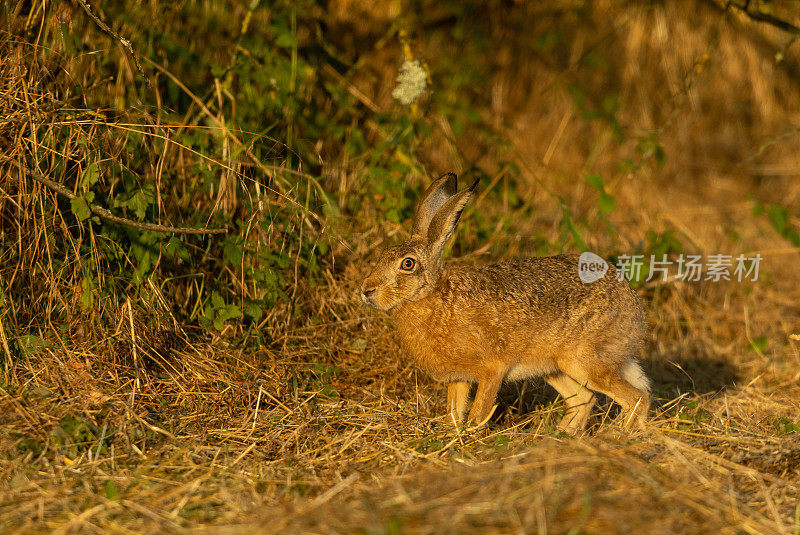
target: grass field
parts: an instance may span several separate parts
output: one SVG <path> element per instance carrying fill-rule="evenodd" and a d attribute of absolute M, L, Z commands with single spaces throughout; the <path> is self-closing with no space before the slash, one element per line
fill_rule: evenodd
<path fill-rule="evenodd" d="M 0 7 L 0 530 L 4 533 L 163 533 L 627 533 L 800 534 L 800 66 L 800 46 L 790 26 L 800 25 L 800 9 L 788 2 L 755 2 L 752 13 L 711 1 L 655 4 L 604 1 L 591 3 L 329 2 L 93 2 L 94 13 L 118 35 L 105 34 L 77 1 L 58 4 L 33 0 Z M 380 247 L 408 236 L 413 201 L 431 178 L 449 170 L 481 181 L 452 243 L 448 261 L 477 265 L 527 255 L 590 250 L 607 257 L 664 255 L 673 263 L 668 276 L 633 280 L 647 311 L 649 333 L 641 361 L 654 386 L 651 418 L 645 430 L 625 431 L 615 406 L 603 397 L 587 434 L 574 439 L 555 430 L 564 404 L 541 380 L 503 385 L 494 419 L 482 430 L 459 429 L 444 417 L 446 388 L 414 369 L 396 346 L 390 319 L 361 305 L 356 293 Z M 680 280 L 675 267 L 680 255 L 761 257 L 757 279 Z M 424 60 L 430 91 L 418 103 L 404 107 L 390 96 L 403 58 Z M 93 204 L 138 224 L 227 229 L 228 235 L 188 235 L 148 230 L 109 220 Z M 132 54 L 116 39 L 131 39 Z"/>

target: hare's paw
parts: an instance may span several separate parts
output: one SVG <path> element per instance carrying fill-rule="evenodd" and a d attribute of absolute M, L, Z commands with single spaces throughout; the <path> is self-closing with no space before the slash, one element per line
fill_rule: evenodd
<path fill-rule="evenodd" d="M 447 408 L 449 417 L 457 424 L 463 422 L 465 416 L 471 385 L 467 382 L 455 382 L 448 384 L 447 392 Z"/>

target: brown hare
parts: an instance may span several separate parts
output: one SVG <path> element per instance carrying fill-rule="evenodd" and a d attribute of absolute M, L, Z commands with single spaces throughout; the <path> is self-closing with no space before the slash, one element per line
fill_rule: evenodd
<path fill-rule="evenodd" d="M 480 267 L 454 266 L 442 267 L 441 255 L 477 183 L 458 193 L 456 175 L 449 173 L 434 181 L 418 202 L 410 241 L 383 250 L 374 268 L 361 287 L 361 298 L 366 304 L 389 313 L 396 324 L 401 347 L 416 365 L 438 381 L 448 383 L 447 404 L 449 414 L 458 421 L 464 420 L 471 384 L 477 382 L 477 391 L 468 418 L 473 424 L 482 425 L 490 418 L 501 382 L 541 376 L 564 398 L 567 408 L 558 428 L 575 435 L 584 429 L 595 401 L 594 391 L 605 393 L 622 406 L 626 423 L 644 424 L 649 406 L 649 382 L 635 358 L 643 343 L 646 326 L 641 302 L 625 280 L 617 280 L 617 271 L 611 264 L 603 277 L 589 284 L 580 280 L 577 254 L 530 258 Z"/>

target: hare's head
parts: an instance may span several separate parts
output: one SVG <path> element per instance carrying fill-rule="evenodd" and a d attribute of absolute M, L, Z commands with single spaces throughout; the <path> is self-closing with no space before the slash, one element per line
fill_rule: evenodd
<path fill-rule="evenodd" d="M 463 210 L 477 184 L 477 180 L 468 188 L 461 192 L 457 192 L 457 176 L 449 172 L 433 182 L 418 202 L 410 241 L 383 250 L 372 271 L 360 288 L 362 302 L 381 310 L 390 310 L 403 303 L 422 299 L 435 290 L 442 272 L 441 257 L 445 245 L 452 234 Z"/>

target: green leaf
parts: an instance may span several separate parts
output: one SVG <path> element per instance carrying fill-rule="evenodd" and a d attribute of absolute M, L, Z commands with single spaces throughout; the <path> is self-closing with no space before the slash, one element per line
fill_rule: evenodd
<path fill-rule="evenodd" d="M 784 238 L 796 247 L 800 247 L 800 235 L 795 228 L 791 225 L 789 212 L 786 207 L 779 205 L 771 205 L 766 208 L 767 214 L 774 229 Z M 764 212 L 764 206 L 757 202 L 753 210 L 753 214 L 757 215 Z"/>
<path fill-rule="evenodd" d="M 143 220 L 146 214 L 146 210 L 155 202 L 155 192 L 153 187 L 149 185 L 145 185 L 142 189 L 136 190 L 135 192 L 121 195 L 116 197 L 113 202 L 114 206 L 127 208 L 133 211 L 140 220 Z"/>
<path fill-rule="evenodd" d="M 755 353 L 763 354 L 767 350 L 768 346 L 768 338 L 765 336 L 756 337 L 751 339 L 751 348 Z"/>
<path fill-rule="evenodd" d="M 792 228 L 788 228 L 784 233 L 784 237 L 793 245 L 800 248 L 800 235 L 797 231 Z"/>
<path fill-rule="evenodd" d="M 624 158 L 619 161 L 618 166 L 619 170 L 625 172 L 633 172 L 636 168 L 636 166 L 632 159 L 628 158 Z"/>
<path fill-rule="evenodd" d="M 686 423 L 681 423 L 677 425 L 677 428 L 681 430 L 690 430 L 694 421 L 692 417 L 688 414 L 680 413 L 678 415 L 678 419 Z"/>
<path fill-rule="evenodd" d="M 496 436 L 494 443 L 495 448 L 496 447 L 500 447 L 508 445 L 510 441 L 509 437 L 506 435 L 501 435 L 503 434 Z"/>
<path fill-rule="evenodd" d="M 105 495 L 108 500 L 117 500 L 119 497 L 119 493 L 117 487 L 112 479 L 108 479 L 105 484 Z"/>
<path fill-rule="evenodd" d="M 662 144 L 656 143 L 654 147 L 654 156 L 657 163 L 659 167 L 663 166 L 666 160 L 666 154 L 664 150 Z"/>
<path fill-rule="evenodd" d="M 135 247 L 137 248 L 132 247 L 131 250 L 137 249 L 137 258 L 140 262 L 134 271 L 133 281 L 138 285 L 142 283 L 146 278 L 146 277 L 151 270 L 152 262 L 152 256 L 150 249 Z"/>
<path fill-rule="evenodd" d="M 41 398 L 48 398 L 52 396 L 52 392 L 47 388 L 43 386 L 37 386 L 30 390 L 30 393 L 35 396 Z"/>
<path fill-rule="evenodd" d="M 213 307 L 209 305 L 204 307 L 202 315 L 198 315 L 198 323 L 202 329 L 208 330 L 212 327 L 213 321 Z"/>
<path fill-rule="evenodd" d="M 81 286 L 82 292 L 79 301 L 80 307 L 82 311 L 86 311 L 92 308 L 94 300 L 93 289 L 94 291 L 94 286 L 93 282 L 91 278 L 84 277 L 81 282 Z"/>
<path fill-rule="evenodd" d="M 793 423 L 789 418 L 784 416 L 774 420 L 773 424 L 775 428 L 778 435 L 783 436 L 792 434 L 800 432 L 800 425 Z"/>
<path fill-rule="evenodd" d="M 367 344 L 367 340 L 364 338 L 357 338 L 350 343 L 350 349 L 354 351 L 361 352 L 366 348 Z"/>
<path fill-rule="evenodd" d="M 188 250 L 183 242 L 180 238 L 174 236 L 169 239 L 167 243 L 162 246 L 164 253 L 170 256 L 176 256 L 187 263 L 191 262 L 191 258 L 189 254 Z"/>
<path fill-rule="evenodd" d="M 641 154 L 643 159 L 654 158 L 659 167 L 663 165 L 666 159 L 666 155 L 662 145 L 660 143 L 656 132 L 651 132 L 646 136 L 639 138 L 639 142 L 636 147 L 636 150 Z"/>
<path fill-rule="evenodd" d="M 569 212 L 565 202 L 562 199 L 562 210 L 563 214 L 562 227 L 568 231 L 572 236 L 575 243 L 581 251 L 587 251 L 588 247 L 580 231 Z"/>
<path fill-rule="evenodd" d="M 317 247 L 318 254 L 323 255 L 327 253 L 329 249 L 329 245 L 328 242 L 321 240 L 317 240 L 316 245 L 316 249 Z"/>
<path fill-rule="evenodd" d="M 47 342 L 38 336 L 32 335 L 22 335 L 17 340 L 20 349 L 28 356 L 33 356 L 43 349 L 47 347 Z"/>
<path fill-rule="evenodd" d="M 81 180 L 81 184 L 83 188 L 88 188 L 92 186 L 98 182 L 99 176 L 99 171 L 96 163 L 92 163 L 84 170 L 83 175 Z"/>
<path fill-rule="evenodd" d="M 36 455 L 38 455 L 42 452 L 44 448 L 42 443 L 40 442 L 25 438 L 19 441 L 16 445 L 17 449 L 22 453 L 32 452 Z"/>
<path fill-rule="evenodd" d="M 256 301 L 245 299 L 243 306 L 243 311 L 246 317 L 250 318 L 255 322 L 259 321 L 263 314 L 263 310 L 260 304 Z"/>
<path fill-rule="evenodd" d="M 599 191 L 604 191 L 604 182 L 602 176 L 598 173 L 584 173 L 584 178 L 590 186 Z"/>
<path fill-rule="evenodd" d="M 606 193 L 602 193 L 598 200 L 598 206 L 601 212 L 605 215 L 609 214 L 616 209 L 616 203 L 615 198 L 610 195 Z"/>
<path fill-rule="evenodd" d="M 584 175 L 584 177 L 588 184 L 593 188 L 599 191 L 604 191 L 604 181 L 602 177 L 599 173 L 589 173 Z"/>
<path fill-rule="evenodd" d="M 139 220 L 143 220 L 145 216 L 147 208 L 149 207 L 152 201 L 152 197 L 148 196 L 144 191 L 138 191 L 127 201 L 127 206 L 134 211 Z"/>
<path fill-rule="evenodd" d="M 96 435 L 90 423 L 77 416 L 68 415 L 60 420 L 59 425 L 66 435 L 70 437 L 75 443 L 89 444 L 97 439 Z"/>
<path fill-rule="evenodd" d="M 88 219 L 91 215 L 91 210 L 87 201 L 82 197 L 76 197 L 70 200 L 71 207 L 71 211 L 80 222 L 84 221 Z"/>
<path fill-rule="evenodd" d="M 228 321 L 232 319 L 237 319 L 242 317 L 242 312 L 239 308 L 234 305 L 227 305 L 222 309 L 217 311 L 217 316 L 214 321 L 214 325 L 215 329 L 220 330 L 224 329 L 224 324 Z"/>
<path fill-rule="evenodd" d="M 227 261 L 234 266 L 240 266 L 242 263 L 244 255 L 243 242 L 241 238 L 236 237 L 225 240 L 223 244 L 223 251 Z"/>
<path fill-rule="evenodd" d="M 777 205 L 771 205 L 768 210 L 768 216 L 773 226 L 778 233 L 783 234 L 786 230 L 789 218 L 787 209 L 785 207 Z"/>
<path fill-rule="evenodd" d="M 294 48 L 297 44 L 297 40 L 295 36 L 289 32 L 285 32 L 278 36 L 275 42 L 275 45 L 282 48 Z"/>

